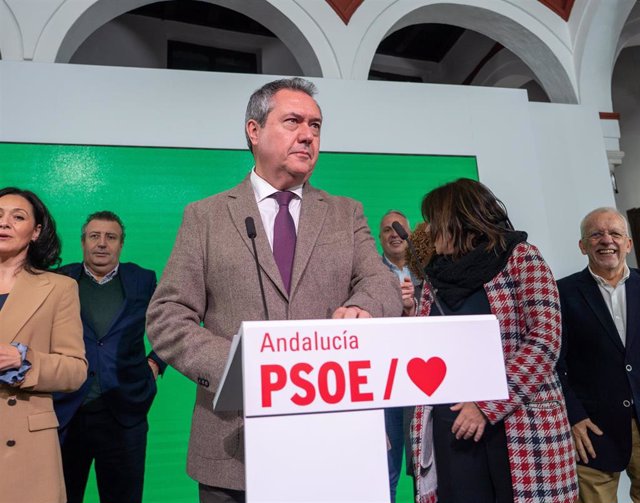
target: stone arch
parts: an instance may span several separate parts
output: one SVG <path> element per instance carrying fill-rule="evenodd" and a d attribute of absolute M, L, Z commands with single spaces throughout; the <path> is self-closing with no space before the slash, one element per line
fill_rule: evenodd
<path fill-rule="evenodd" d="M 640 4 L 636 3 L 630 11 L 619 38 L 617 45 L 615 59 L 616 60 L 622 50 L 629 47 L 640 46 Z"/>
<path fill-rule="evenodd" d="M 98 28 L 111 20 L 136 8 L 157 2 L 159 0 L 95 0 L 91 3 L 85 2 L 66 2 L 49 21 L 43 31 L 35 51 L 34 60 L 67 63 L 80 45 Z M 295 23 L 289 15 L 273 5 L 267 0 L 253 0 L 249 2 L 238 2 L 234 0 L 199 0 L 228 8 L 241 13 L 261 23 L 275 34 L 289 49 L 300 66 L 305 76 L 322 77 L 325 69 L 321 65 L 311 42 L 326 45 L 326 39 L 307 15 L 306 26 L 301 25 L 305 20 L 305 13 L 292 1 L 289 7 L 296 18 Z M 331 67 L 331 61 L 325 61 L 324 66 Z"/>
<path fill-rule="evenodd" d="M 14 14 L 5 2 L 0 2 L 0 59 L 5 60 L 22 60 L 24 56 L 23 42 L 21 32 Z"/>
<path fill-rule="evenodd" d="M 516 14 L 523 15 L 522 10 L 514 10 L 513 6 L 502 4 L 503 12 L 494 11 L 497 3 L 484 0 L 477 0 L 474 5 L 464 5 L 441 1 L 434 1 L 417 8 L 402 8 L 398 2 L 392 5 L 376 19 L 367 31 L 359 48 L 353 69 L 352 78 L 366 78 L 377 47 L 382 39 L 390 34 L 407 26 L 423 23 L 440 23 L 458 26 L 478 32 L 500 43 L 524 61 L 534 74 L 553 102 L 564 103 L 577 103 L 578 99 L 571 62 L 572 58 L 566 46 L 545 27 L 532 16 L 527 18 L 531 21 L 531 25 L 541 28 L 536 32 L 516 20 Z"/>
<path fill-rule="evenodd" d="M 631 0 L 621 0 L 619 8 L 615 9 L 600 2 L 590 3 L 588 11 L 576 37 L 575 63 L 578 70 L 578 83 L 580 91 L 580 103 L 592 106 L 601 112 L 612 112 L 611 87 L 611 79 L 615 63 L 624 43 L 628 38 L 623 31 L 626 23 L 635 1 Z"/>
<path fill-rule="evenodd" d="M 478 85 L 490 87 L 501 87 L 518 88 L 535 78 L 530 69 L 525 65 L 523 61 L 513 54 L 507 51 L 501 51 L 485 64 L 473 80 L 472 85 Z"/>

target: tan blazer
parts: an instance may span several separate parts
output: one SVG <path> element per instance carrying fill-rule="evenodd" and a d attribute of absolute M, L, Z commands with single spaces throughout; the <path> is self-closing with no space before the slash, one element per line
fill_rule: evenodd
<path fill-rule="evenodd" d="M 230 342 L 243 320 L 261 320 L 265 318 L 260 295 L 251 242 L 247 235 L 244 218 L 253 216 L 258 234 L 256 241 L 263 276 L 269 314 L 272 320 L 329 318 L 335 309 L 343 305 L 356 305 L 376 316 L 401 316 L 401 296 L 397 279 L 380 260 L 359 202 L 347 198 L 331 196 L 306 184 L 303 193 L 292 276 L 291 295 L 287 295 L 265 233 L 248 176 L 243 183 L 233 189 L 187 206 L 174 248 L 147 313 L 147 332 L 154 349 L 161 358 L 199 385 L 193 415 L 187 467 L 190 476 L 203 484 L 240 490 L 244 489 L 244 454 L 241 412 L 213 413 L 212 402 L 229 352 Z"/>
<path fill-rule="evenodd" d="M 87 364 L 85 356 L 77 286 L 75 280 L 53 273 L 31 274 L 21 270 L 0 314 L 0 343 L 18 342 L 28 346 L 27 359 L 32 365 L 23 382 L 17 388 L 0 383 L 0 503 L 64 503 L 66 498 L 57 429 L 58 422 L 53 409 L 51 391 L 71 391 L 79 388 L 86 378 Z"/>

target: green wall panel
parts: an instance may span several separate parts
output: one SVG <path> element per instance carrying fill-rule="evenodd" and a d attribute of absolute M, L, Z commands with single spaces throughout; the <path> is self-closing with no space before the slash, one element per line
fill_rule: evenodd
<path fill-rule="evenodd" d="M 80 227 L 89 213 L 105 209 L 115 211 L 124 221 L 127 235 L 121 259 L 155 270 L 159 278 L 172 248 L 184 207 L 188 203 L 230 188 L 241 181 L 252 166 L 252 157 L 248 151 L 222 150 L 0 143 L 0 187 L 12 185 L 33 190 L 43 199 L 56 219 L 63 246 L 63 263 L 81 260 Z M 388 209 L 398 209 L 406 213 L 413 225 L 420 221 L 420 202 L 425 193 L 442 184 L 461 177 L 478 178 L 475 157 L 432 156 L 326 152 L 321 155 L 311 183 L 331 193 L 348 196 L 360 200 L 377 239 L 379 219 Z M 150 427 L 144 501 L 148 503 L 184 503 L 197 501 L 197 486 L 185 473 L 187 443 L 196 386 L 171 368 L 159 382 L 159 392 L 149 417 Z M 397 502 L 412 502 L 410 479 L 402 478 L 398 493 Z M 97 501 L 95 483 L 92 479 L 85 502 Z"/>

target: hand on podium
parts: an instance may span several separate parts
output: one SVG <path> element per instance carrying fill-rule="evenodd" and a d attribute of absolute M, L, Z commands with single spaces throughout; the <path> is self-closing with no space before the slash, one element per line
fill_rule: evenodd
<path fill-rule="evenodd" d="M 332 316 L 332 319 L 342 319 L 365 318 L 370 318 L 372 317 L 370 313 L 356 306 L 343 306 L 336 309 Z"/>

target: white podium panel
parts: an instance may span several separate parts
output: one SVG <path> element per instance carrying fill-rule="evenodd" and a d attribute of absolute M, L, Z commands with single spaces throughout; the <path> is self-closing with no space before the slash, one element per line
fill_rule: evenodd
<path fill-rule="evenodd" d="M 390 501 L 384 422 L 384 416 L 381 410 L 284 416 L 271 416 L 247 418 L 245 422 L 245 458 L 247 478 L 247 501 L 253 503 L 360 503 L 386 503 Z"/>

